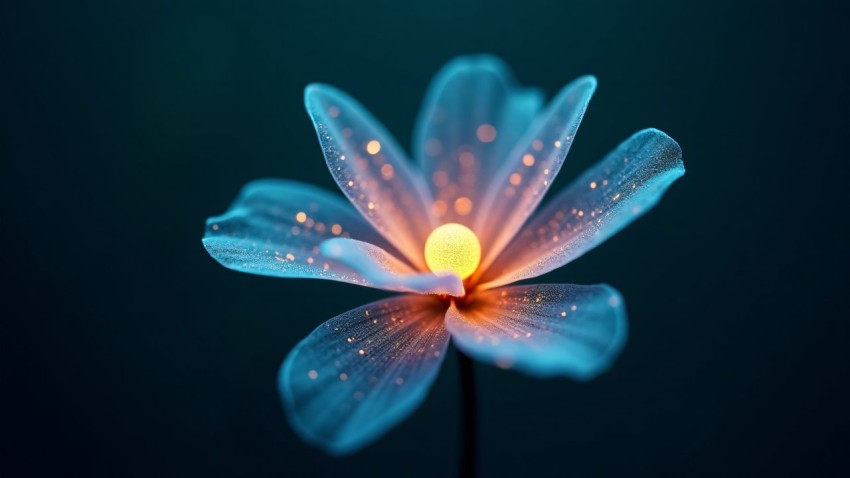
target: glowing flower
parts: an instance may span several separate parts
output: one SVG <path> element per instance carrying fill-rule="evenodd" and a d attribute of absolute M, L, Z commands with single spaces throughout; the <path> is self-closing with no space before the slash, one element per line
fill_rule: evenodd
<path fill-rule="evenodd" d="M 544 109 L 540 91 L 518 87 L 508 69 L 496 58 L 481 56 L 455 59 L 435 77 L 415 127 L 414 165 L 380 123 L 348 95 L 328 85 L 308 85 L 304 98 L 331 173 L 350 202 L 310 185 L 281 180 L 263 180 L 247 184 L 226 214 L 208 219 L 204 245 L 214 258 L 230 269 L 271 276 L 330 279 L 406 293 L 355 309 L 328 320 L 297 345 L 282 364 L 278 382 L 290 423 L 304 439 L 334 453 L 350 453 L 377 439 L 421 404 L 438 371 L 451 338 L 459 349 L 478 360 L 538 376 L 567 376 L 584 380 L 603 372 L 619 354 L 628 333 L 623 300 L 617 291 L 606 285 L 506 285 L 554 270 L 596 246 L 654 206 L 671 183 L 684 174 L 680 147 L 663 132 L 649 128 L 630 137 L 532 216 L 567 155 L 596 84 L 594 77 L 581 77 L 563 88 Z"/>

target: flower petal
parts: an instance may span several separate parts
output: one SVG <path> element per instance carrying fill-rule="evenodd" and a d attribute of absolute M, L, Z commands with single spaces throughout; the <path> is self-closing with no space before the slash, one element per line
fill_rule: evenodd
<path fill-rule="evenodd" d="M 489 290 L 476 294 L 470 302 L 460 306 L 452 305 L 446 315 L 446 326 L 458 348 L 477 359 L 505 368 L 512 368 L 534 376 L 567 376 L 586 381 L 606 370 L 619 354 L 627 338 L 627 322 L 622 298 L 616 290 L 606 285 L 583 286 L 562 284 L 518 286 Z"/>
<path fill-rule="evenodd" d="M 414 134 L 414 154 L 424 172 L 435 200 L 434 211 L 441 221 L 472 225 L 476 215 L 482 211 L 480 206 L 486 189 L 541 107 L 543 100 L 542 93 L 537 90 L 519 88 L 509 68 L 500 59 L 487 55 L 460 57 L 450 62 L 435 76 L 423 103 Z"/>
<path fill-rule="evenodd" d="M 279 372 L 279 387 L 289 421 L 303 439 L 334 454 L 352 453 L 374 441 L 408 416 L 424 399 L 440 368 L 448 343 L 448 335 L 443 325 L 444 303 L 434 297 L 405 295 L 376 302 L 350 311 L 328 320 L 297 345 L 286 358 Z"/>
<path fill-rule="evenodd" d="M 364 285 L 371 285 L 369 278 L 333 258 L 321 253 L 320 244 L 327 239 L 339 236 L 374 241 L 375 247 L 392 248 L 362 217 L 347 201 L 340 197 L 316 187 L 296 182 L 280 180 L 259 180 L 247 184 L 225 215 L 208 218 L 203 243 L 210 255 L 224 266 L 238 271 L 278 277 L 322 278 Z M 407 266 L 406 273 L 412 273 L 413 269 Z"/>
<path fill-rule="evenodd" d="M 413 292 L 423 294 L 439 294 L 457 296 L 463 296 L 465 292 L 463 283 L 459 277 L 453 274 L 439 275 L 431 273 L 418 273 L 382 249 L 370 244 L 352 239 L 336 238 L 325 241 L 321 246 L 321 250 L 325 257 L 332 258 L 344 264 L 367 279 L 372 287 L 401 292 Z"/>
<path fill-rule="evenodd" d="M 596 86 L 596 78 L 586 75 L 574 81 L 563 88 L 538 117 L 513 151 L 489 188 L 482 206 L 485 214 L 478 216 L 474 229 L 483 240 L 482 249 L 488 251 L 482 259 L 480 271 L 484 270 L 498 255 L 533 212 L 557 174 L 568 152 Z M 498 221 L 492 219 L 498 217 Z"/>
<path fill-rule="evenodd" d="M 582 175 L 562 192 L 519 233 L 496 261 L 482 276 L 482 287 L 490 288 L 541 275 L 572 261 L 619 231 L 654 206 L 672 183 L 684 174 L 680 147 L 673 139 L 657 129 L 648 129 L 637 133 L 624 142 L 603 160 Z"/>
<path fill-rule="evenodd" d="M 427 270 L 423 256 L 424 242 L 436 224 L 430 210 L 431 196 L 419 173 L 412 168 L 404 153 L 393 138 L 375 118 L 350 96 L 328 85 L 312 84 L 305 89 L 305 105 L 313 121 L 327 163 L 334 178 L 344 193 L 369 222 L 410 261 L 421 270 Z"/>

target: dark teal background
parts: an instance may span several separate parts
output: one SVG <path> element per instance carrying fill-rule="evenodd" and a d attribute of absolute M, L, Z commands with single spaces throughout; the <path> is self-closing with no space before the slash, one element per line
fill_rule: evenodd
<path fill-rule="evenodd" d="M 276 368 L 294 344 L 327 318 L 387 294 L 331 282 L 263 278 L 228 271 L 209 258 L 200 243 L 205 217 L 223 212 L 244 182 L 260 177 L 287 177 L 335 189 L 302 103 L 303 87 L 314 80 L 338 85 L 369 107 L 406 146 L 427 84 L 444 62 L 459 54 L 486 52 L 504 57 L 524 84 L 541 86 L 550 96 L 576 76 L 595 73 L 600 84 L 556 187 L 562 186 L 630 134 L 644 127 L 659 127 L 681 143 L 687 171 L 652 212 L 591 253 L 536 282 L 610 283 L 624 293 L 630 317 L 631 337 L 614 369 L 591 383 L 535 379 L 478 365 L 483 469 L 485 476 L 848 476 L 850 435 L 847 194 L 850 99 L 847 13 L 829 2 L 431 1 L 262 1 L 4 2 L 0 23 L 2 51 L 0 229 L 2 273 L 2 476 L 443 476 L 454 471 L 458 441 L 457 366 L 452 356 L 422 408 L 378 443 L 351 457 L 336 460 L 303 444 L 286 425 L 275 387 Z"/>

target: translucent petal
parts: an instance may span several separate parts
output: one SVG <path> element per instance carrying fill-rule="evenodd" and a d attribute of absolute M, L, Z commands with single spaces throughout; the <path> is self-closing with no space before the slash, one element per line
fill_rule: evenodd
<path fill-rule="evenodd" d="M 555 198 L 527 224 L 482 277 L 482 287 L 493 287 L 540 275 L 566 264 L 598 245 L 652 208 L 671 184 L 685 173 L 679 145 L 662 131 L 648 129 L 637 133 L 620 145 L 604 159 L 582 175 Z"/>
<path fill-rule="evenodd" d="M 471 301 L 459 306 L 452 304 L 446 315 L 446 325 L 456 346 L 476 359 L 497 365 L 502 368 L 512 368 L 534 376 L 567 376 L 582 380 L 590 379 L 609 368 L 620 352 L 627 338 L 627 320 L 622 298 L 617 291 L 606 285 L 529 285 L 488 290 L 475 294 Z"/>
<path fill-rule="evenodd" d="M 474 229 L 483 242 L 482 250 L 487 251 L 482 260 L 481 272 L 494 260 L 535 209 L 559 170 L 567 154 L 596 86 L 595 77 L 586 76 L 578 79 L 563 88 L 536 119 L 512 152 L 490 186 L 482 206 L 485 214 L 477 217 Z"/>
<path fill-rule="evenodd" d="M 297 345 L 284 361 L 279 374 L 279 387 L 288 417 L 294 429 L 307 441 L 335 454 L 351 453 L 374 441 L 408 416 L 424 399 L 438 372 L 447 348 L 448 336 L 443 324 L 445 303 L 430 296 L 404 295 L 373 303 L 350 311 L 328 320 Z"/>
<path fill-rule="evenodd" d="M 438 275 L 431 273 L 418 273 L 382 249 L 370 244 L 352 239 L 336 238 L 325 241 L 321 246 L 321 251 L 325 257 L 333 258 L 349 267 L 367 279 L 370 286 L 395 291 L 460 296 L 464 296 L 464 287 L 460 278 L 455 274 Z"/>
<path fill-rule="evenodd" d="M 338 185 L 355 206 L 377 230 L 420 270 L 427 270 L 423 257 L 424 242 L 436 223 L 430 211 L 431 196 L 419 172 L 412 167 L 402 150 L 391 136 L 375 118 L 350 96 L 328 85 L 312 84 L 305 91 L 305 104 L 314 124 L 327 164 Z"/>
<path fill-rule="evenodd" d="M 224 215 L 208 218 L 203 242 L 209 254 L 224 266 L 239 271 L 278 277 L 322 278 L 371 286 L 369 278 L 331 257 L 327 257 L 320 249 L 321 243 L 327 239 L 338 237 L 352 237 L 366 241 L 374 241 L 374 248 L 392 248 L 345 199 L 316 187 L 300 183 L 281 180 L 261 180 L 248 183 Z M 413 269 L 397 261 L 406 267 L 406 273 L 412 273 Z"/>
<path fill-rule="evenodd" d="M 474 217 L 483 210 L 480 206 L 487 188 L 517 142 L 528 127 L 542 105 L 543 95 L 537 90 L 519 88 L 509 68 L 497 58 L 486 55 L 459 57 L 446 65 L 434 78 L 423 103 L 414 134 L 414 154 L 422 168 L 435 199 L 433 211 L 443 223 L 454 222 L 470 226 L 474 223 Z"/>

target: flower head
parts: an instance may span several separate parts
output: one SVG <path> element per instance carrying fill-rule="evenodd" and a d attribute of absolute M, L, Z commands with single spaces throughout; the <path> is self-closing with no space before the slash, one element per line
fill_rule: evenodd
<path fill-rule="evenodd" d="M 653 128 L 636 133 L 556 196 L 543 210 L 534 212 L 561 167 L 596 86 L 594 77 L 582 77 L 565 86 L 544 108 L 540 91 L 517 86 L 509 70 L 493 56 L 474 56 L 454 59 L 434 78 L 416 125 L 412 163 L 384 128 L 355 100 L 330 85 L 309 85 L 304 96 L 329 169 L 348 200 L 309 185 L 284 180 L 263 180 L 248 184 L 226 214 L 208 219 L 204 245 L 214 258 L 230 269 L 272 276 L 329 279 L 406 293 L 361 307 L 328 320 L 297 345 L 281 366 L 278 383 L 290 422 L 303 438 L 333 453 L 349 453 L 369 444 L 411 413 L 424 398 L 438 372 L 450 339 L 465 353 L 484 362 L 534 375 L 590 379 L 608 368 L 623 347 L 628 329 L 622 296 L 608 285 L 507 285 L 560 268 L 604 241 L 655 205 L 669 185 L 684 174 L 680 148 L 670 137 Z"/>

